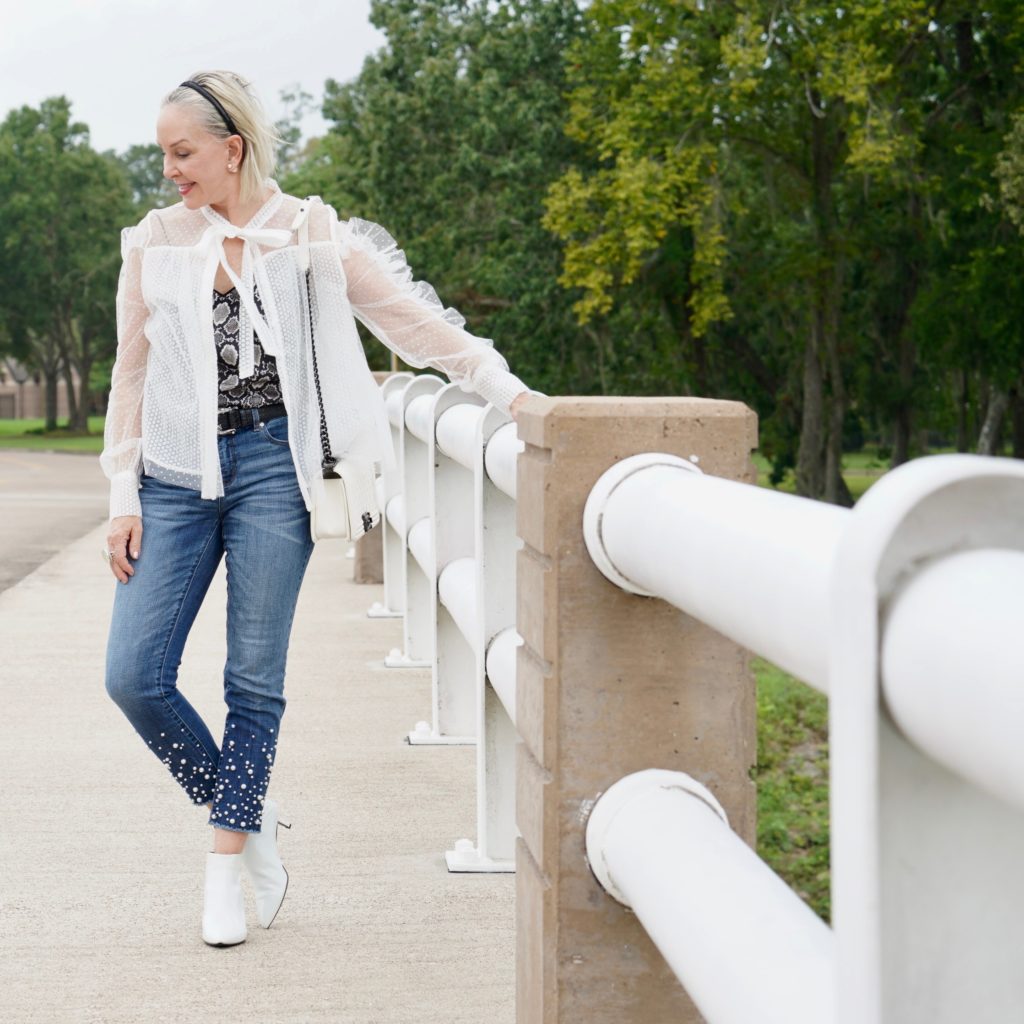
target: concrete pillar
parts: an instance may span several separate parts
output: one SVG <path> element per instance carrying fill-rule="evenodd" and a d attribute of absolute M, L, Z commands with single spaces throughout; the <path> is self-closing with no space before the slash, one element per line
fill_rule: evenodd
<path fill-rule="evenodd" d="M 379 584 L 384 582 L 383 569 L 383 546 L 382 542 L 383 530 L 379 523 L 378 525 L 358 539 L 355 543 L 355 553 L 353 571 L 353 581 L 358 584 Z"/>
<path fill-rule="evenodd" d="M 585 549 L 582 528 L 583 505 L 594 482 L 615 461 L 646 450 L 697 458 L 706 473 L 753 482 L 756 478 L 749 454 L 756 445 L 756 415 L 742 403 L 692 398 L 531 398 L 518 419 L 518 432 L 526 447 L 518 461 L 517 533 L 525 543 L 518 556 L 517 629 L 524 639 L 517 661 L 517 825 L 517 1024 L 678 1024 L 702 1020 L 635 917 L 602 891 L 585 860 L 585 823 L 594 799 L 622 776 L 646 768 L 680 769 L 706 785 L 724 806 L 733 828 L 752 846 L 755 838 L 755 794 L 749 773 L 756 756 L 755 688 L 747 654 L 732 642 L 660 600 L 634 596 L 615 587 L 598 572 Z"/>
<path fill-rule="evenodd" d="M 353 581 L 358 584 L 379 584 L 384 582 L 382 529 L 379 525 L 355 542 L 355 554 L 353 570 Z M 392 371 L 372 371 L 375 382 L 380 386 L 388 377 L 392 376 Z"/>

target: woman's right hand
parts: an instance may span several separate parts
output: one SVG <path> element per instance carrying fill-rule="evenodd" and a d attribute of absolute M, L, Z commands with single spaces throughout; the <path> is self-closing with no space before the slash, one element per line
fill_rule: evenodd
<path fill-rule="evenodd" d="M 120 582 L 127 583 L 129 577 L 133 575 L 135 570 L 129 562 L 129 553 L 132 559 L 138 559 L 141 550 L 142 528 L 142 516 L 120 516 L 112 519 L 107 537 L 107 550 L 114 553 L 109 562 L 111 570 Z"/>

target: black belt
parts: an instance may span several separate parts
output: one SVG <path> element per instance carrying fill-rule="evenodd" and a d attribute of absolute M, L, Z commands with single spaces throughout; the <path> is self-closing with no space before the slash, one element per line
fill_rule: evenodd
<path fill-rule="evenodd" d="M 251 409 L 229 409 L 218 413 L 218 430 L 222 431 L 243 429 L 254 425 L 252 416 L 253 412 L 258 413 L 258 422 L 265 422 L 287 414 L 286 405 L 279 403 Z"/>

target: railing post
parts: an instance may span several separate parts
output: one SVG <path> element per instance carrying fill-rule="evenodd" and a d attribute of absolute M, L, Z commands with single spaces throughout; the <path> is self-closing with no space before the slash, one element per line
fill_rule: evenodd
<path fill-rule="evenodd" d="M 359 583 L 384 583 L 384 602 L 375 602 L 366 612 L 370 618 L 402 617 L 404 605 L 404 596 L 399 585 L 403 576 L 398 560 L 404 557 L 404 538 L 397 534 L 388 522 L 386 511 L 388 501 L 402 490 L 401 441 L 398 428 L 392 423 L 390 427 L 397 464 L 393 469 L 383 471 L 377 482 L 377 496 L 382 515 L 380 525 L 355 543 L 354 582 Z M 375 371 L 374 378 L 381 387 L 383 399 L 386 403 L 390 394 L 400 392 L 412 378 L 411 373 Z M 388 572 L 383 569 L 386 561 L 389 567 Z"/>
<path fill-rule="evenodd" d="M 434 395 L 445 383 L 434 375 L 420 375 L 409 381 L 401 391 L 399 428 L 400 446 L 399 460 L 402 468 L 402 517 L 403 621 L 403 650 L 393 650 L 383 659 L 387 667 L 426 667 L 432 664 L 434 649 L 433 622 L 433 603 L 436 599 L 436 581 L 429 579 L 411 550 L 411 536 L 416 529 L 416 537 L 429 536 L 431 507 L 429 485 L 434 456 L 433 438 L 424 441 L 411 433 L 405 420 L 410 405 L 418 398 Z"/>
<path fill-rule="evenodd" d="M 695 460 L 706 474 L 752 481 L 751 449 L 756 445 L 756 415 L 741 403 L 689 398 L 553 398 L 533 396 L 518 418 L 518 432 L 526 447 L 517 462 L 517 532 L 524 544 L 517 561 L 517 628 L 525 643 L 518 649 L 516 722 L 520 737 L 517 768 L 517 1012 L 518 1024 L 619 1024 L 700 1021 L 699 1015 L 637 919 L 602 890 L 585 861 L 585 824 L 594 797 L 626 774 L 653 767 L 686 772 L 711 790 L 727 812 L 732 826 L 751 845 L 754 838 L 754 792 L 748 773 L 755 759 L 755 694 L 746 653 L 735 644 L 666 603 L 621 591 L 602 576 L 586 552 L 582 526 L 585 500 L 596 480 L 614 462 L 642 451 L 660 451 Z"/>
<path fill-rule="evenodd" d="M 515 649 L 519 638 L 515 628 L 516 505 L 515 498 L 515 460 L 519 445 L 515 424 L 491 405 L 478 422 L 474 448 L 475 566 L 477 669 L 477 840 L 460 839 L 445 856 L 450 871 L 503 873 L 514 870 L 516 834 L 515 817 L 515 787 L 516 733 L 513 717 L 515 709 Z"/>
<path fill-rule="evenodd" d="M 483 671 L 477 651 L 460 629 L 449 610 L 440 602 L 438 589 L 443 571 L 455 562 L 471 570 L 474 556 L 474 472 L 447 456 L 437 445 L 437 421 L 443 413 L 457 406 L 467 410 L 476 421 L 482 415 L 484 403 L 478 396 L 465 394 L 457 384 L 447 384 L 434 393 L 429 417 L 430 451 L 428 483 L 429 531 L 429 566 L 425 571 L 432 596 L 430 626 L 433 643 L 432 674 L 432 722 L 418 722 L 407 738 L 414 745 L 471 744 L 475 742 L 477 675 Z"/>
<path fill-rule="evenodd" d="M 1024 921 L 1018 909 L 1024 901 L 1024 826 L 1020 747 L 1022 708 L 1020 680 L 1021 562 L 1024 557 L 1024 467 L 1019 460 L 943 454 L 913 461 L 886 475 L 858 503 L 837 553 L 832 589 L 829 655 L 833 910 L 837 949 L 837 1000 L 840 1024 L 950 1024 L 966 1020 L 982 1024 L 1020 1019 L 1024 995 L 1018 953 L 1024 946 Z"/>

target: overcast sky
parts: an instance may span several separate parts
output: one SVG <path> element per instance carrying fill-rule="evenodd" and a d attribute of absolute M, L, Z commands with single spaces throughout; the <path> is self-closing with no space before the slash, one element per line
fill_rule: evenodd
<path fill-rule="evenodd" d="M 122 151 L 134 143 L 155 143 L 155 122 L 161 97 L 196 70 L 231 69 L 251 79 L 273 119 L 283 114 L 278 98 L 280 89 L 298 84 L 313 95 L 319 107 L 326 78 L 347 81 L 359 73 L 364 57 L 382 46 L 385 38 L 368 23 L 370 0 L 303 0 L 293 3 L 264 0 L 24 0 L 6 5 L 0 20 L 0 119 L 11 109 L 62 94 L 70 98 L 74 118 L 89 125 L 94 149 Z M 306 136 L 320 134 L 326 126 L 317 111 L 302 123 Z"/>

